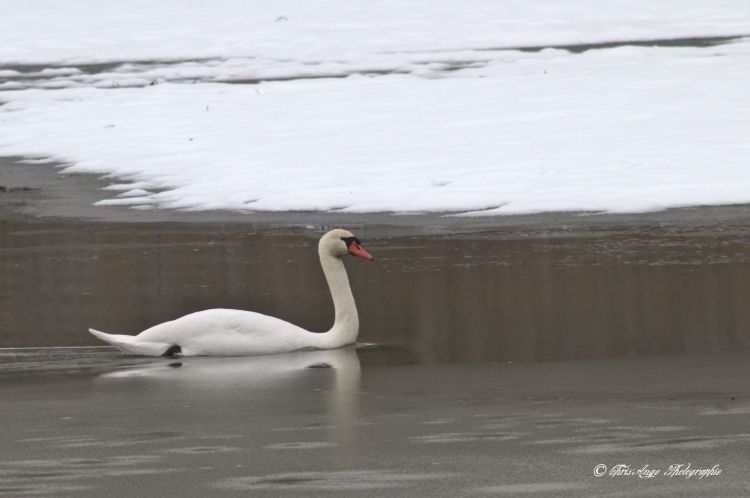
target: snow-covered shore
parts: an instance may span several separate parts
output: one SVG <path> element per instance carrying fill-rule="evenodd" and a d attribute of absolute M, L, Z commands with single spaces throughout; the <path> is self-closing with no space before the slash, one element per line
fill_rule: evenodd
<path fill-rule="evenodd" d="M 344 0 L 276 0 L 272 1 L 218 0 L 207 2 L 176 0 L 134 0 L 122 3 L 93 0 L 30 0 L 3 6 L 0 18 L 0 64 L 26 63 L 43 64 L 75 64 L 96 62 L 251 57 L 305 60 L 361 60 L 369 55 L 386 52 L 450 50 L 552 45 L 606 41 L 634 40 L 750 34 L 750 6 L 745 0 L 625 0 L 532 0 L 474 0 L 460 4 L 452 0 L 383 0 L 361 3 Z"/>
<path fill-rule="evenodd" d="M 10 8 L 0 50 L 0 103 L 0 154 L 63 160 L 71 170 L 114 175 L 111 188 L 123 194 L 105 203 L 144 208 L 382 212 L 447 211 L 478 215 L 570 210 L 634 212 L 686 205 L 748 203 L 750 198 L 750 45 L 747 39 L 706 47 L 622 46 L 577 52 L 558 49 L 523 51 L 497 48 L 701 36 L 735 35 L 750 32 L 749 8 L 742 2 L 565 2 L 477 2 L 459 9 L 450 2 L 382 2 L 366 8 L 339 1 L 315 5 L 294 1 L 262 5 L 224 0 L 182 8 L 170 1 L 114 5 L 78 0 L 66 14 L 67 23 L 47 22 L 58 3 L 41 2 Z M 83 70 L 75 64 L 134 61 L 95 71 Z M 43 21 L 24 31 L 18 27 L 44 11 Z M 56 67 L 26 69 L 15 63 Z M 148 60 L 183 61 L 178 63 L 137 63 Z"/>

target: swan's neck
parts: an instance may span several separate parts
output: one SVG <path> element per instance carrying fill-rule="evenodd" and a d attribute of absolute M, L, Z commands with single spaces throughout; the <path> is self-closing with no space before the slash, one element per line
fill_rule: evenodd
<path fill-rule="evenodd" d="M 321 251 L 320 256 L 320 262 L 328 284 L 335 310 L 335 319 L 333 327 L 327 332 L 318 335 L 318 348 L 337 348 L 355 342 L 358 334 L 359 324 L 358 314 L 346 271 L 341 259 Z"/>

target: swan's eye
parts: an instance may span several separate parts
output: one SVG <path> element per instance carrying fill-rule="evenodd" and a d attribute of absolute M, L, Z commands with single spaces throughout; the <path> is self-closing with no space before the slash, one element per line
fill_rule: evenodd
<path fill-rule="evenodd" d="M 359 245 L 362 243 L 357 237 L 344 237 L 340 238 L 345 242 L 347 247 L 350 247 L 353 242 Z"/>

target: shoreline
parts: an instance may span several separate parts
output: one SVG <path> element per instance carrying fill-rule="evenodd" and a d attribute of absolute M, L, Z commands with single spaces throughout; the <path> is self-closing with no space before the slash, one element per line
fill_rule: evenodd
<path fill-rule="evenodd" d="M 61 172 L 63 165 L 51 163 L 45 164 L 24 164 L 21 157 L 0 157 L 0 221 L 61 220 L 78 220 L 83 222 L 134 223 L 163 223 L 167 222 L 196 224 L 209 223 L 246 224 L 256 229 L 303 229 L 345 226 L 355 229 L 366 226 L 370 232 L 379 236 L 422 235 L 449 236 L 498 231 L 515 232 L 527 232 L 526 237 L 538 233 L 549 237 L 552 232 L 560 231 L 568 235 L 603 230 L 647 226 L 704 227 L 708 225 L 750 225 L 750 204 L 738 205 L 682 207 L 653 212 L 633 213 L 550 212 L 522 215 L 496 215 L 481 217 L 453 216 L 447 212 L 425 213 L 336 213 L 316 211 L 264 211 L 248 212 L 214 211 L 140 210 L 119 206 L 94 206 L 97 201 L 114 197 L 116 192 L 103 189 L 111 182 L 103 175 Z"/>

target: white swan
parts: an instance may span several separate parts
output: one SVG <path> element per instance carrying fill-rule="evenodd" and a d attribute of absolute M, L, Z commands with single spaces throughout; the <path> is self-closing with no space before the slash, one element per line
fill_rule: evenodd
<path fill-rule="evenodd" d="M 248 311 L 225 309 L 214 309 L 197 312 L 152 327 L 135 336 L 104 333 L 93 329 L 88 330 L 95 336 L 127 353 L 150 356 L 171 356 L 177 354 L 185 356 L 238 356 L 282 353 L 306 349 L 332 349 L 355 343 L 358 334 L 359 324 L 358 314 L 342 258 L 347 253 L 373 261 L 372 256 L 360 246 L 360 242 L 349 230 L 335 229 L 325 234 L 319 241 L 318 250 L 320 261 L 333 299 L 335 310 L 334 326 L 328 332 L 315 333 L 274 317 Z"/>

